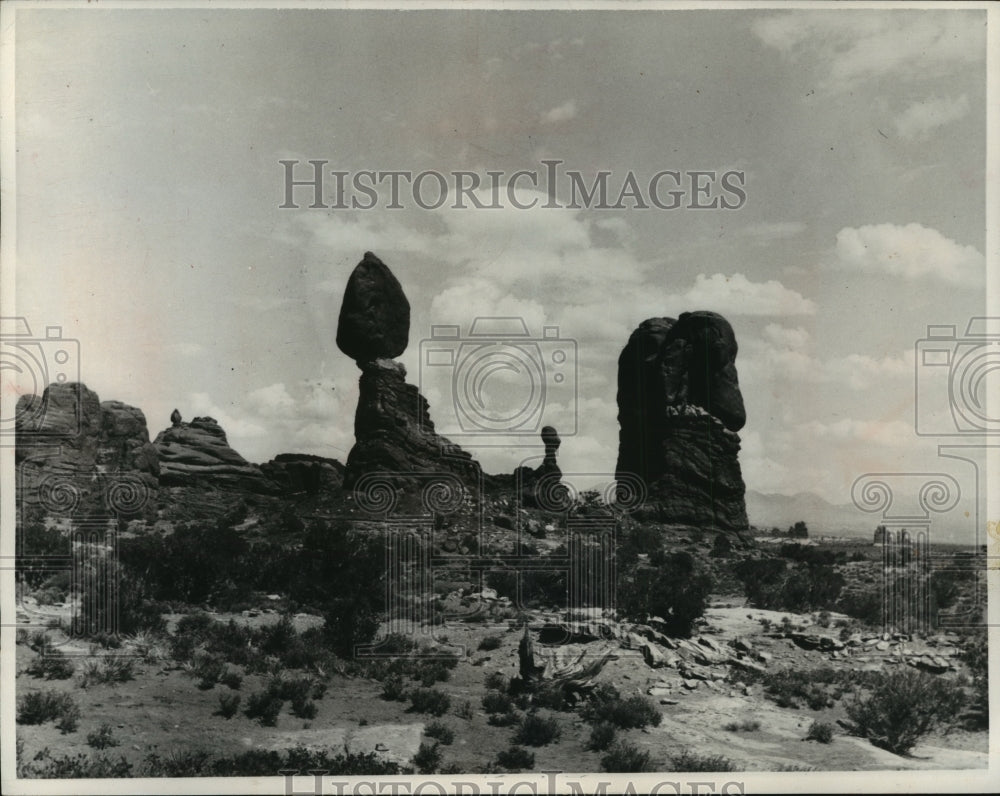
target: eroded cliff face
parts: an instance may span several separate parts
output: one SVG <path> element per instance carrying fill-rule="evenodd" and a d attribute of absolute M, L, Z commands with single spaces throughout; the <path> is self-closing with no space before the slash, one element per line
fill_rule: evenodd
<path fill-rule="evenodd" d="M 744 497 L 745 489 L 738 458 L 740 447 L 739 429 L 745 424 L 746 416 L 735 364 L 738 347 L 731 325 L 719 314 L 702 311 L 682 314 L 679 319 L 649 318 L 634 331 L 619 357 L 618 392 L 620 439 L 616 471 L 620 479 L 631 473 L 646 484 L 647 502 L 657 506 L 662 521 L 738 530 L 748 527 Z"/>

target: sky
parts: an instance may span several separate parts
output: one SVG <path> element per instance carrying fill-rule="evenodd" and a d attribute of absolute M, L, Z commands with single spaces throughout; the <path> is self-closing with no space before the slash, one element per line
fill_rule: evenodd
<path fill-rule="evenodd" d="M 556 349 L 570 358 L 563 383 L 545 394 L 544 418 L 561 432 L 560 465 L 567 472 L 613 475 L 617 450 L 616 361 L 631 332 L 643 319 L 705 308 L 730 320 L 740 345 L 736 364 L 747 410 L 740 462 L 748 488 L 767 493 L 813 492 L 835 503 L 850 503 L 853 480 L 865 472 L 941 470 L 936 438 L 915 433 L 914 410 L 917 389 L 931 429 L 955 430 L 947 389 L 916 366 L 916 351 L 930 324 L 956 325 L 961 339 L 969 317 L 986 315 L 986 12 L 979 10 L 787 10 L 557 11 L 129 10 L 24 8 L 16 15 L 16 308 L 36 333 L 53 324 L 80 344 L 79 378 L 101 396 L 142 407 L 152 436 L 169 425 L 170 410 L 219 419 L 235 449 L 254 462 L 285 452 L 308 452 L 345 460 L 352 444 L 359 369 L 334 343 L 344 285 L 365 250 L 374 251 L 397 275 L 413 308 L 409 347 L 399 359 L 427 397 L 440 431 L 459 430 L 449 370 L 421 368 L 433 325 L 458 325 L 461 341 L 477 316 L 522 317 L 549 378 Z M 421 208 L 405 190 L 401 209 L 388 209 L 383 193 L 373 209 L 311 208 L 309 189 L 295 189 L 299 209 L 285 208 L 284 160 L 299 161 L 302 179 L 316 158 L 341 171 L 487 171 L 543 173 L 547 158 L 591 181 L 604 169 L 616 187 L 632 172 L 641 186 L 660 170 L 743 173 L 745 198 L 738 208 L 569 207 L 567 182 L 560 183 L 553 209 L 523 181 L 517 195 L 533 209 Z M 534 434 L 495 448 L 476 447 L 476 435 L 456 438 L 494 473 L 542 453 Z M 502 402 L 518 390 L 518 375 L 498 370 L 492 384 Z"/>

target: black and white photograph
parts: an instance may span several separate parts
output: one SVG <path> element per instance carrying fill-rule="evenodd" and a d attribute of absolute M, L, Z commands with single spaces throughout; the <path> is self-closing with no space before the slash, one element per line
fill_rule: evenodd
<path fill-rule="evenodd" d="M 0 758 L 4 793 L 464 793 L 997 792 L 1000 755 L 989 711 L 1000 553 L 1000 87 L 1000 6 L 992 2 L 54 2 L 11 0 L 0 4 Z"/>

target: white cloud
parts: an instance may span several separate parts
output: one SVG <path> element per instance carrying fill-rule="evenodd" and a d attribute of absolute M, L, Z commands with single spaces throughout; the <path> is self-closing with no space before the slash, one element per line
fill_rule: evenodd
<path fill-rule="evenodd" d="M 681 295 L 671 297 L 667 304 L 691 310 L 702 309 L 714 311 L 723 314 L 765 316 L 811 315 L 816 313 L 816 303 L 783 285 L 779 281 L 753 282 L 740 272 L 729 275 L 717 273 L 710 277 L 699 273 L 693 287 Z"/>
<path fill-rule="evenodd" d="M 541 115 L 541 121 L 546 124 L 556 124 L 574 119 L 577 115 L 578 111 L 575 101 L 571 99 L 558 106 L 551 109 Z"/>
<path fill-rule="evenodd" d="M 814 58 L 818 88 L 834 92 L 846 92 L 864 82 L 888 75 L 909 81 L 939 77 L 944 72 L 960 70 L 985 59 L 985 14 L 981 11 L 966 12 L 917 10 L 911 12 L 860 10 L 818 10 L 781 13 L 758 20 L 752 25 L 754 32 L 763 43 L 797 62 Z"/>
<path fill-rule="evenodd" d="M 764 328 L 764 338 L 777 347 L 794 350 L 803 350 L 808 346 L 810 339 L 809 333 L 800 327 L 792 328 L 784 327 L 779 324 L 771 323 Z"/>
<path fill-rule="evenodd" d="M 836 260 L 840 266 L 909 278 L 935 277 L 952 284 L 985 285 L 985 263 L 983 255 L 973 246 L 960 244 L 946 237 L 936 230 L 917 223 L 911 223 L 903 226 L 885 223 L 855 228 L 846 227 L 837 233 Z"/>
<path fill-rule="evenodd" d="M 935 98 L 911 104 L 895 121 L 896 131 L 903 139 L 920 140 L 927 138 L 932 131 L 964 117 L 969 113 L 970 105 L 967 96 L 964 94 L 954 99 L 942 98 Z"/>

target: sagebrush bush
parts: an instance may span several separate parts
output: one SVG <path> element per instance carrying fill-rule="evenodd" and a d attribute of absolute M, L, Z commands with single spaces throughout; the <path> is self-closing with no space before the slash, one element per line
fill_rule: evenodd
<path fill-rule="evenodd" d="M 613 745 L 601 759 L 602 770 L 611 773 L 622 773 L 647 772 L 655 770 L 649 752 L 641 750 L 631 743 L 620 741 Z"/>
<path fill-rule="evenodd" d="M 618 690 L 609 684 L 602 684 L 593 693 L 590 700 L 580 712 L 581 717 L 591 723 L 607 722 L 621 729 L 641 728 L 648 726 L 659 726 L 663 718 L 656 706 L 645 697 L 637 696 L 622 699 Z"/>
<path fill-rule="evenodd" d="M 409 696 L 411 704 L 410 711 L 421 713 L 429 713 L 436 716 L 444 715 L 450 707 L 450 699 L 448 695 L 434 689 L 424 688 L 418 688 L 410 692 Z"/>
<path fill-rule="evenodd" d="M 43 648 L 39 655 L 29 666 L 26 671 L 32 676 L 49 680 L 58 679 L 69 679 L 75 672 L 75 666 L 72 660 L 60 650 L 50 646 Z"/>
<path fill-rule="evenodd" d="M 50 689 L 45 691 L 34 691 L 26 694 L 18 700 L 17 707 L 16 722 L 25 725 L 35 725 L 60 719 L 64 716 L 79 716 L 79 710 L 71 695 Z"/>
<path fill-rule="evenodd" d="M 484 683 L 487 689 L 491 689 L 499 691 L 506 691 L 508 686 L 508 679 L 500 672 L 494 671 L 487 674 Z"/>
<path fill-rule="evenodd" d="M 120 742 L 114 735 L 110 724 L 104 723 L 97 729 L 87 734 L 87 742 L 90 747 L 97 749 L 102 749 L 119 746 Z"/>
<path fill-rule="evenodd" d="M 724 725 L 724 730 L 732 732 L 744 731 L 751 732 L 759 730 L 761 726 L 761 722 L 757 720 L 748 720 L 750 719 L 737 722 L 730 722 Z"/>
<path fill-rule="evenodd" d="M 114 652 L 88 660 L 84 665 L 81 678 L 81 685 L 85 687 L 93 683 L 110 684 L 130 681 L 134 679 L 137 667 L 137 659 L 125 653 Z"/>
<path fill-rule="evenodd" d="M 515 733 L 514 740 L 516 744 L 531 746 L 542 746 L 559 739 L 561 733 L 559 725 L 554 718 L 542 716 L 535 713 L 530 713 L 521 720 Z"/>
<path fill-rule="evenodd" d="M 102 755 L 92 756 L 82 753 L 53 759 L 50 749 L 47 747 L 36 755 L 33 761 L 18 765 L 18 776 L 27 779 L 47 779 L 124 778 L 133 776 L 133 767 L 123 756 L 116 762 Z"/>
<path fill-rule="evenodd" d="M 616 729 L 614 725 L 609 722 L 599 722 L 593 726 L 588 740 L 587 747 L 592 750 L 597 751 L 603 751 L 609 748 L 614 741 L 616 736 Z"/>
<path fill-rule="evenodd" d="M 248 718 L 255 719 L 264 726 L 275 726 L 280 712 L 283 706 L 283 701 L 277 697 L 269 690 L 264 690 L 253 694 L 248 698 L 245 713 Z"/>
<path fill-rule="evenodd" d="M 408 691 L 402 678 L 397 675 L 392 675 L 383 680 L 382 687 L 381 698 L 390 701 L 405 701 L 407 698 Z"/>
<path fill-rule="evenodd" d="M 454 732 L 446 723 L 439 721 L 432 721 L 425 727 L 424 732 L 425 735 L 438 741 L 443 745 L 449 745 L 453 743 L 454 739 Z"/>
<path fill-rule="evenodd" d="M 507 694 L 491 690 L 486 693 L 482 698 L 482 705 L 484 710 L 488 713 L 504 714 L 512 711 L 514 706 L 511 697 Z"/>
<path fill-rule="evenodd" d="M 219 705 L 218 714 L 226 719 L 234 717 L 238 711 L 241 700 L 240 694 L 226 693 L 219 693 Z"/>
<path fill-rule="evenodd" d="M 625 580 L 621 592 L 621 608 L 624 616 L 639 622 L 647 622 L 653 616 L 663 619 L 667 634 L 689 637 L 695 621 L 705 613 L 713 584 L 711 577 L 706 573 L 699 570 L 693 557 L 685 552 L 676 552 L 658 559 L 659 566 L 638 568 L 630 578 Z"/>
<path fill-rule="evenodd" d="M 806 740 L 812 740 L 826 744 L 831 743 L 834 735 L 833 725 L 826 722 L 814 721 L 807 732 Z"/>
<path fill-rule="evenodd" d="M 420 774 L 431 774 L 435 773 L 441 762 L 442 756 L 437 743 L 429 744 L 422 742 L 413 758 L 414 765 Z"/>
<path fill-rule="evenodd" d="M 919 739 L 937 726 L 951 722 L 960 714 L 965 698 L 961 688 L 944 680 L 908 667 L 898 667 L 895 671 L 880 673 L 868 693 L 855 695 L 845 706 L 848 716 L 853 723 L 855 733 L 867 738 L 875 745 L 897 754 L 906 754 Z"/>
<path fill-rule="evenodd" d="M 504 768 L 510 771 L 515 772 L 533 768 L 535 763 L 535 755 L 522 747 L 516 745 L 512 745 L 507 749 L 502 751 L 498 754 L 497 763 Z"/>
<path fill-rule="evenodd" d="M 733 761 L 721 755 L 699 754 L 689 749 L 685 749 L 670 758 L 671 770 L 686 772 L 728 772 L 740 770 Z"/>
<path fill-rule="evenodd" d="M 500 647 L 502 643 L 502 637 L 499 635 L 490 635 L 483 638 L 478 645 L 478 650 L 483 651 L 491 651 Z"/>

